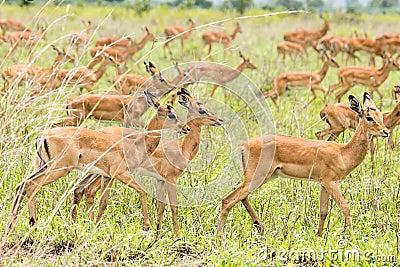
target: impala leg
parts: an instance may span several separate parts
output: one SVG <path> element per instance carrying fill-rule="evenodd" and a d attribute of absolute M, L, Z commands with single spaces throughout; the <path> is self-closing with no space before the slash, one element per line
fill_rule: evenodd
<path fill-rule="evenodd" d="M 168 196 L 170 204 L 170 208 L 171 208 L 173 222 L 174 232 L 176 238 L 179 238 L 179 233 L 178 214 L 178 201 L 176 189 L 176 185 L 175 184 L 167 183 L 166 186 L 168 192 Z"/>
<path fill-rule="evenodd" d="M 326 97 L 330 96 L 331 93 L 338 88 L 342 86 L 342 83 L 339 81 L 338 83 L 330 86 L 326 94 Z"/>
<path fill-rule="evenodd" d="M 96 220 L 96 224 L 97 226 L 99 222 L 104 213 L 104 212 L 107 207 L 109 202 L 110 194 L 111 189 L 114 178 L 106 177 L 102 176 L 101 187 L 101 194 L 99 204 L 99 209 L 98 214 Z M 91 210 L 90 213 L 92 212 Z"/>
<path fill-rule="evenodd" d="M 331 134 L 329 138 L 328 137 L 328 141 L 334 141 L 337 139 L 338 135 L 344 131 L 344 129 L 340 128 L 334 128 L 330 127 L 330 128 L 319 131 L 318 130 L 315 134 L 318 140 L 322 140 L 325 135 Z"/>
<path fill-rule="evenodd" d="M 76 222 L 77 212 L 77 207 L 79 204 L 82 198 L 85 191 L 85 187 L 89 185 L 92 181 L 93 177 L 97 175 L 89 174 L 78 184 L 74 190 L 73 203 L 70 214 L 71 220 L 72 222 Z"/>
<path fill-rule="evenodd" d="M 227 95 L 227 91 L 223 86 L 222 91 L 223 89 L 224 99 L 224 103 L 226 104 L 227 103 L 228 93 Z"/>
<path fill-rule="evenodd" d="M 389 145 L 393 151 L 394 148 L 395 150 L 395 146 L 396 146 L 394 141 L 393 138 L 393 133 L 390 133 L 389 138 L 388 136 L 388 141 Z"/>
<path fill-rule="evenodd" d="M 371 138 L 370 143 L 370 150 L 371 158 L 371 162 L 374 162 L 375 148 L 376 148 L 375 145 L 374 138 Z"/>
<path fill-rule="evenodd" d="M 339 103 L 341 98 L 350 88 L 350 86 L 344 85 L 342 89 L 343 90 L 341 90 L 335 94 L 335 98 L 334 102 L 337 103 Z"/>
<path fill-rule="evenodd" d="M 211 53 L 212 44 L 210 43 L 209 42 L 209 47 L 207 55 L 209 56 Z"/>
<path fill-rule="evenodd" d="M 210 99 L 212 97 L 216 90 L 219 86 L 218 84 L 215 84 L 212 89 L 210 94 L 209 97 Z"/>
<path fill-rule="evenodd" d="M 336 203 L 339 207 L 343 214 L 345 218 L 345 223 L 351 232 L 353 232 L 353 230 L 351 218 L 350 208 L 347 202 L 344 198 L 339 188 L 337 183 L 332 181 L 328 181 L 326 182 L 322 182 L 322 185 L 332 197 L 334 199 Z"/>
<path fill-rule="evenodd" d="M 264 233 L 264 227 L 262 222 L 258 215 L 252 206 L 249 200 L 248 196 L 242 200 L 242 203 L 250 215 L 252 219 L 253 223 L 253 225 L 255 225 L 260 235 L 263 235 Z"/>
<path fill-rule="evenodd" d="M 324 225 L 329 209 L 329 194 L 327 190 L 322 186 L 321 185 L 320 194 L 320 214 L 318 230 L 317 235 L 320 237 L 322 237 L 322 233 L 323 231 Z"/>
<path fill-rule="evenodd" d="M 181 53 L 180 54 L 182 60 L 184 53 L 184 40 L 185 39 L 181 38 Z"/>
<path fill-rule="evenodd" d="M 164 214 L 166 203 L 166 194 L 165 181 L 161 180 L 157 180 L 156 188 L 157 206 L 158 217 L 157 226 L 157 236 L 159 237 L 161 233 L 162 227 L 163 214 Z"/>

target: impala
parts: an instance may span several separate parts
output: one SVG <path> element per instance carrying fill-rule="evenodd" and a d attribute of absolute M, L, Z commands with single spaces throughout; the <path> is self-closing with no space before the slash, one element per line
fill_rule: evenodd
<path fill-rule="evenodd" d="M 189 26 L 189 28 L 185 29 L 184 27 L 176 25 L 165 27 L 164 32 L 166 37 L 166 41 L 164 43 L 164 57 L 166 57 L 166 50 L 167 48 L 172 59 L 172 53 L 171 49 L 169 45 L 173 40 L 177 39 L 181 39 L 181 58 L 183 57 L 184 49 L 184 41 L 188 38 L 192 31 L 195 26 L 194 20 L 190 19 L 188 20 Z"/>
<path fill-rule="evenodd" d="M 35 195 L 40 188 L 65 176 L 75 169 L 85 169 L 90 173 L 94 173 L 117 179 L 138 192 L 140 196 L 144 221 L 143 226 L 144 230 L 148 230 L 150 225 L 146 198 L 147 194 L 142 185 L 131 176 L 131 171 L 136 169 L 153 153 L 161 139 L 161 134 L 159 130 L 166 129 L 187 133 L 190 129 L 178 116 L 172 106 L 160 104 L 152 94 L 145 92 L 147 99 L 156 110 L 155 114 L 148 124 L 144 133 L 139 133 L 136 139 L 124 138 L 118 136 L 84 128 L 68 127 L 63 127 L 46 130 L 37 137 L 36 144 L 36 154 L 34 158 L 35 169 L 34 173 L 18 184 L 12 206 L 12 216 L 9 229 L 12 229 L 18 216 L 19 208 L 24 196 L 28 198 L 29 221 L 32 226 L 37 222 L 35 199 Z M 150 133 L 149 129 L 154 129 Z"/>
<path fill-rule="evenodd" d="M 303 46 L 300 45 L 296 43 L 285 41 L 281 42 L 277 45 L 277 54 L 278 52 L 277 58 L 277 60 L 281 54 L 282 56 L 283 62 L 285 62 L 286 56 L 287 54 L 292 56 L 292 60 L 295 62 L 298 55 L 302 61 L 303 59 L 303 54 L 307 54 L 306 51 Z"/>
<path fill-rule="evenodd" d="M 368 150 L 370 136 L 388 137 L 389 132 L 383 123 L 382 115 L 367 92 L 363 94 L 364 110 L 354 96 L 349 96 L 350 106 L 352 110 L 358 114 L 360 122 L 351 140 L 345 144 L 341 144 L 320 140 L 312 140 L 291 136 L 282 136 L 266 135 L 252 138 L 242 144 L 239 150 L 239 157 L 242 161 L 242 166 L 244 174 L 244 181 L 232 192 L 223 198 L 219 219 L 218 232 L 222 232 L 229 212 L 235 204 L 241 201 L 250 215 L 260 234 L 264 233 L 264 227 L 258 215 L 251 205 L 248 196 L 251 192 L 260 187 L 269 180 L 279 177 L 301 179 L 321 183 L 320 198 L 320 217 L 317 235 L 321 236 L 329 209 L 329 197 L 331 196 L 337 204 L 345 217 L 345 222 L 350 231 L 353 230 L 349 206 L 339 188 L 339 183 L 364 160 Z"/>
<path fill-rule="evenodd" d="M 285 33 L 284 36 L 284 40 L 287 41 L 297 43 L 305 47 L 312 46 L 318 53 L 319 51 L 317 47 L 318 41 L 327 33 L 330 28 L 330 24 L 325 19 L 323 28 L 317 30 L 299 29 L 295 31 Z"/>
<path fill-rule="evenodd" d="M 256 66 L 251 62 L 249 58 L 245 57 L 240 51 L 239 53 L 240 58 L 242 58 L 242 62 L 234 69 L 223 65 L 210 62 L 201 62 L 189 64 L 186 70 L 190 76 L 194 81 L 199 81 L 203 78 L 214 82 L 215 84 L 212 89 L 209 97 L 212 97 L 216 89 L 220 86 L 225 86 L 229 82 L 237 78 L 242 73 L 244 69 L 256 69 Z M 224 99 L 226 104 L 227 98 L 227 92 L 225 88 L 223 88 Z"/>
<path fill-rule="evenodd" d="M 319 85 L 325 77 L 328 71 L 329 67 L 334 67 L 338 68 L 339 65 L 334 58 L 329 56 L 330 55 L 325 54 L 325 59 L 322 67 L 319 72 L 294 72 L 284 73 L 279 75 L 274 78 L 272 91 L 264 92 L 264 97 L 266 98 L 270 97 L 278 110 L 279 108 L 277 101 L 278 97 L 284 93 L 288 87 L 297 87 L 310 88 L 313 96 L 306 105 L 306 106 L 316 99 L 316 94 L 315 90 L 320 90 L 325 96 L 325 90 Z"/>
<path fill-rule="evenodd" d="M 87 91 L 91 91 L 93 86 L 104 74 L 106 70 L 107 65 L 114 65 L 118 70 L 119 63 L 114 56 L 103 53 L 103 59 L 101 65 L 96 70 L 90 69 L 82 69 L 60 70 L 57 73 L 59 82 L 59 86 L 64 85 L 72 86 L 81 88 L 80 89 L 81 94 L 83 86 Z"/>
<path fill-rule="evenodd" d="M 2 35 L 5 36 L 5 35 L 8 30 L 19 31 L 32 31 L 20 22 L 20 21 L 12 19 L 1 19 L 0 22 L 0 27 L 2 30 Z"/>
<path fill-rule="evenodd" d="M 3 61 L 16 51 L 15 50 L 19 45 L 24 47 L 28 47 L 29 51 L 29 58 L 32 54 L 33 49 L 41 39 L 46 39 L 45 34 L 45 29 L 41 26 L 36 33 L 24 30 L 25 31 L 18 31 L 10 33 L 7 39 L 10 44 L 10 46 L 8 52 L 4 54 L 4 56 Z"/>
<path fill-rule="evenodd" d="M 166 90 L 167 93 L 176 87 L 176 86 L 165 78 L 150 61 L 148 65 L 145 61 L 146 71 L 152 76 L 150 77 L 145 76 L 138 74 L 123 74 L 115 76 L 113 81 L 116 91 L 120 94 L 124 95 L 128 95 L 140 89 L 143 90 Z"/>
<path fill-rule="evenodd" d="M 380 102 L 382 102 L 383 95 L 379 89 L 379 87 L 388 77 L 390 71 L 399 70 L 400 68 L 399 64 L 389 55 L 383 53 L 384 62 L 381 68 L 364 67 L 352 66 L 347 67 L 343 67 L 338 70 L 338 83 L 330 86 L 326 96 L 328 96 L 335 90 L 340 87 L 343 87 L 340 91 L 335 94 L 335 103 L 340 102 L 341 97 L 347 92 L 355 85 L 363 85 L 369 87 L 369 92 L 372 96 L 375 91 L 379 94 Z"/>
<path fill-rule="evenodd" d="M 230 44 L 236 37 L 237 33 L 242 33 L 242 30 L 239 23 L 237 21 L 235 29 L 233 30 L 232 34 L 228 34 L 223 32 L 213 31 L 207 31 L 202 34 L 203 45 L 208 45 L 208 48 L 209 47 L 207 55 L 210 55 L 213 43 L 222 43 L 224 47 L 224 51 L 229 48 Z"/>
<path fill-rule="evenodd" d="M 359 123 L 359 119 L 357 115 L 351 110 L 349 106 L 342 103 L 338 103 L 331 105 L 327 106 L 320 112 L 320 116 L 325 122 L 329 124 L 329 128 L 319 131 L 315 133 L 316 137 L 321 141 L 325 135 L 330 135 L 327 141 L 335 141 L 339 135 L 347 129 L 356 129 Z M 395 85 L 392 90 L 392 94 L 395 100 L 398 101 L 392 111 L 383 113 L 383 121 L 385 125 L 391 133 L 400 123 L 400 85 Z M 393 139 L 393 135 L 390 133 L 388 140 L 389 145 L 393 150 L 395 147 L 395 143 Z M 373 138 L 370 147 L 371 151 L 371 155 L 372 161 L 374 158 L 374 147 Z"/>
<path fill-rule="evenodd" d="M 186 89 L 182 88 L 178 93 L 179 103 L 188 109 L 187 124 L 191 129 L 189 133 L 182 142 L 178 142 L 170 140 L 162 139 L 159 145 L 155 151 L 146 162 L 142 164 L 138 171 L 157 178 L 156 195 L 157 199 L 158 217 L 157 231 L 159 235 L 162 228 L 162 219 L 166 204 L 166 195 L 165 191 L 167 191 L 172 213 L 175 237 L 178 237 L 179 228 L 178 221 L 178 201 L 176 189 L 176 185 L 178 180 L 190 162 L 196 155 L 199 149 L 201 138 L 201 128 L 204 126 L 220 126 L 223 120 L 214 114 L 203 104 L 194 99 Z M 101 187 L 101 176 L 97 175 L 88 175 L 76 188 L 74 192 L 74 207 L 78 205 L 84 193 L 85 194 L 90 218 L 93 219 L 93 204 L 96 193 Z M 104 132 L 119 135 L 126 135 L 117 127 L 110 127 L 102 130 Z M 112 180 L 106 178 L 107 189 L 101 191 L 106 191 L 107 201 L 108 204 L 109 190 L 112 185 Z M 76 209 L 73 209 L 72 215 L 73 221 L 76 217 Z M 99 210 L 99 214 L 103 214 L 105 210 Z M 129 134 L 136 132 L 133 129 Z"/>
<path fill-rule="evenodd" d="M 133 55 L 142 49 L 148 41 L 156 42 L 156 38 L 153 33 L 152 34 L 146 26 L 144 29 L 145 34 L 141 40 L 137 43 L 131 40 L 130 38 L 126 40 L 115 40 L 115 42 L 107 43 L 110 41 L 115 39 L 108 38 L 108 39 L 101 42 L 97 41 L 96 44 L 97 46 L 95 48 L 91 49 L 90 53 L 93 58 L 88 68 L 92 68 L 95 65 L 101 60 L 101 56 L 100 56 L 102 52 L 106 52 L 111 55 L 115 55 L 119 61 L 126 63 L 130 59 L 132 59 Z M 97 43 L 105 43 L 102 45 L 97 45 Z M 106 45 L 111 47 L 103 47 Z"/>
<path fill-rule="evenodd" d="M 26 81 L 36 83 L 42 85 L 46 88 L 50 88 L 53 87 L 52 79 L 55 79 L 56 73 L 60 67 L 62 63 L 74 61 L 74 57 L 68 54 L 63 50 L 52 45 L 52 47 L 57 53 L 56 57 L 53 64 L 50 68 L 46 68 L 38 66 L 30 65 L 17 64 L 3 69 L 1 72 L 2 77 L 4 81 L 4 86 L 0 94 L 5 94 L 8 89 L 12 86 L 16 86 L 22 81 Z"/>
<path fill-rule="evenodd" d="M 86 46 L 88 43 L 89 39 L 89 35 L 91 28 L 91 21 L 83 21 L 85 28 L 84 30 L 75 30 L 70 32 L 69 35 L 70 39 L 71 39 L 70 43 L 70 47 L 74 46 L 75 44 L 76 48 L 76 55 L 77 53 L 78 55 L 80 46 Z"/>
<path fill-rule="evenodd" d="M 346 63 L 346 65 L 350 58 L 351 59 L 355 62 L 356 59 L 359 59 L 359 57 L 355 55 L 355 53 L 349 45 L 349 41 L 350 43 L 352 39 L 331 35 L 330 36 L 326 36 L 322 38 L 319 42 L 322 51 L 326 53 L 329 52 L 331 56 L 336 57 L 341 51 L 343 54 L 347 54 Z"/>

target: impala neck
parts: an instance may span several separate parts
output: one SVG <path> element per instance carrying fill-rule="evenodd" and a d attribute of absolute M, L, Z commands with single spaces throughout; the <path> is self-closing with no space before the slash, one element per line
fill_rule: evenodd
<path fill-rule="evenodd" d="M 386 80 L 390 72 L 390 63 L 386 63 L 385 61 L 385 64 L 379 69 L 378 70 L 378 75 L 379 83 L 381 83 Z"/>
<path fill-rule="evenodd" d="M 107 63 L 105 59 L 104 58 L 101 64 L 98 69 L 94 71 L 94 73 L 97 81 L 98 80 L 104 75 L 106 69 Z"/>
<path fill-rule="evenodd" d="M 239 27 L 237 25 L 236 27 L 232 34 L 230 34 L 230 36 L 232 40 L 235 39 L 236 36 L 239 31 Z"/>
<path fill-rule="evenodd" d="M 190 132 L 186 136 L 182 143 L 181 147 L 181 151 L 186 160 L 191 160 L 195 157 L 199 150 L 201 135 L 201 125 L 199 125 L 192 120 L 192 121 L 188 122 L 188 126 L 190 127 Z"/>
<path fill-rule="evenodd" d="M 154 115 L 146 126 L 145 129 L 145 144 L 146 152 L 149 156 L 150 155 L 154 152 L 158 145 L 161 139 L 161 132 L 160 132 L 156 130 L 161 130 L 163 126 L 165 121 L 165 117 L 161 118 Z"/>
<path fill-rule="evenodd" d="M 383 120 L 386 127 L 390 130 L 391 130 L 400 124 L 400 100 L 395 106 L 391 112 L 383 113 Z"/>
<path fill-rule="evenodd" d="M 149 39 L 149 35 L 150 37 L 149 33 L 146 32 L 145 36 L 141 39 L 137 45 L 137 47 L 140 51 L 143 48 Z"/>
<path fill-rule="evenodd" d="M 364 159 L 367 153 L 368 153 L 370 140 L 367 132 L 367 128 L 364 121 L 361 118 L 360 121 L 353 136 L 349 142 L 345 144 L 342 150 L 341 156 L 348 159 L 346 161 L 349 166 L 347 166 L 350 171 L 357 167 Z"/>
<path fill-rule="evenodd" d="M 321 81 L 322 80 L 325 78 L 325 77 L 329 69 L 329 64 L 328 60 L 326 61 L 325 61 L 321 69 L 318 73 Z"/>
<path fill-rule="evenodd" d="M 329 25 L 328 22 L 325 22 L 324 26 L 323 27 L 320 31 L 321 36 L 323 36 L 327 33 L 329 29 Z"/>

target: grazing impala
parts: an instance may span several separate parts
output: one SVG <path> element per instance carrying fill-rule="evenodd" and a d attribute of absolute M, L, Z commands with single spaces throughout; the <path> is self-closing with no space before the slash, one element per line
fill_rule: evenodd
<path fill-rule="evenodd" d="M 118 70 L 119 63 L 114 56 L 103 53 L 102 55 L 103 59 L 102 63 L 96 70 L 90 69 L 79 69 L 63 70 L 59 70 L 58 73 L 59 86 L 64 85 L 79 87 L 81 94 L 83 86 L 89 93 L 91 91 L 94 84 L 102 77 L 106 70 L 107 65 L 114 65 Z"/>
<path fill-rule="evenodd" d="M 183 57 L 184 49 L 184 41 L 188 38 L 192 31 L 195 26 L 194 20 L 190 19 L 188 20 L 189 24 L 189 28 L 187 29 L 177 25 L 169 26 L 164 29 L 165 37 L 166 35 L 166 40 L 164 44 L 164 57 L 166 57 L 166 50 L 167 48 L 172 59 L 172 52 L 170 46 L 169 46 L 172 41 L 176 39 L 181 39 L 181 58 Z"/>
<path fill-rule="evenodd" d="M 162 139 L 159 145 L 155 151 L 145 163 L 138 170 L 139 174 L 143 168 L 144 174 L 153 176 L 157 178 L 157 185 L 156 189 L 158 216 L 157 232 L 159 234 L 162 228 L 162 221 L 166 203 L 166 191 L 168 192 L 169 202 L 171 206 L 175 236 L 178 237 L 179 226 L 178 223 L 178 201 L 176 189 L 176 185 L 178 180 L 190 162 L 196 155 L 199 150 L 201 138 L 201 128 L 204 126 L 220 126 L 223 120 L 214 114 L 203 104 L 194 99 L 186 89 L 182 88 L 178 93 L 179 103 L 185 106 L 188 110 L 187 123 L 190 128 L 190 132 L 182 142 L 170 140 Z M 101 176 L 97 175 L 88 175 L 76 188 L 74 192 L 74 207 L 78 205 L 84 193 L 85 194 L 90 218 L 94 219 L 93 208 L 95 193 L 101 189 Z M 124 135 L 118 127 L 111 127 L 101 130 L 104 132 L 117 135 Z M 107 179 L 108 190 L 106 191 L 107 199 L 109 196 L 109 190 L 113 183 Z M 72 209 L 72 219 L 75 220 L 76 216 L 76 208 Z M 99 210 L 99 214 L 103 214 L 105 210 Z"/>
<path fill-rule="evenodd" d="M 331 35 L 330 36 L 326 36 L 322 38 L 319 42 L 319 46 L 321 47 L 321 51 L 326 52 L 324 53 L 330 52 L 330 56 L 336 57 L 341 51 L 343 57 L 343 54 L 347 54 L 346 63 L 346 65 L 350 58 L 351 59 L 355 62 L 356 59 L 359 59 L 359 57 L 355 55 L 355 53 L 349 45 L 349 43 L 352 39 L 337 36 Z"/>
<path fill-rule="evenodd" d="M 219 220 L 218 232 L 222 232 L 229 212 L 235 204 L 241 201 L 250 215 L 260 234 L 264 233 L 264 227 L 258 215 L 251 205 L 247 195 L 268 181 L 277 177 L 302 179 L 321 183 L 320 198 L 320 217 L 317 235 L 322 236 L 324 225 L 329 209 L 329 197 L 331 196 L 337 204 L 345 217 L 345 222 L 350 231 L 353 231 L 349 205 L 343 196 L 339 188 L 339 183 L 344 180 L 349 173 L 362 163 L 368 151 L 370 136 L 389 137 L 389 132 L 383 123 L 382 115 L 367 92 L 363 94 L 364 110 L 354 96 L 349 96 L 350 106 L 352 110 L 358 114 L 360 122 L 351 140 L 345 144 L 341 144 L 320 140 L 312 140 L 290 136 L 282 136 L 266 135 L 253 138 L 245 142 L 240 146 L 239 157 L 242 161 L 242 166 L 244 173 L 244 181 L 230 194 L 223 198 Z"/>
<path fill-rule="evenodd" d="M 36 33 L 35 33 L 28 31 L 18 31 L 10 33 L 7 39 L 10 44 L 10 45 L 9 49 L 7 53 L 5 53 L 3 60 L 4 60 L 14 53 L 17 47 L 17 46 L 21 46 L 26 47 L 29 49 L 29 58 L 32 54 L 33 49 L 41 39 L 46 39 L 45 34 L 45 28 L 41 27 L 40 27 Z"/>
<path fill-rule="evenodd" d="M 86 46 L 88 43 L 89 39 L 89 35 L 91 28 L 91 21 L 83 21 L 85 28 L 84 30 L 75 30 L 70 32 L 69 35 L 70 39 L 71 39 L 70 43 L 70 47 L 75 46 L 76 48 L 76 55 L 77 53 L 78 55 L 80 46 Z"/>
<path fill-rule="evenodd" d="M 343 67 L 338 70 L 338 83 L 330 86 L 326 96 L 329 96 L 336 88 L 343 87 L 340 91 L 335 94 L 335 98 L 334 102 L 336 103 L 340 102 L 341 97 L 347 92 L 355 85 L 363 85 L 369 87 L 369 92 L 372 97 L 375 90 L 379 95 L 381 103 L 382 101 L 383 95 L 379 89 L 379 87 L 388 77 L 390 71 L 399 70 L 400 68 L 399 64 L 389 55 L 383 52 L 382 57 L 384 58 L 384 62 L 381 68 L 364 67 L 352 66 L 347 67 Z"/>
<path fill-rule="evenodd" d="M 212 97 L 215 91 L 219 86 L 223 86 L 238 77 L 242 73 L 244 69 L 256 69 L 256 66 L 251 62 L 249 58 L 245 57 L 240 51 L 239 55 L 242 61 L 235 69 L 225 66 L 211 62 L 201 62 L 189 64 L 186 70 L 190 76 L 194 81 L 199 81 L 203 78 L 213 81 L 215 83 L 209 97 Z M 227 92 L 225 88 L 223 88 L 224 98 L 226 104 L 227 101 Z"/>
<path fill-rule="evenodd" d="M 2 35 L 5 36 L 5 35 L 8 30 L 19 31 L 32 31 L 20 22 L 20 21 L 12 19 L 1 19 L 0 22 L 0 27 L 2 30 Z"/>
<path fill-rule="evenodd" d="M 223 32 L 213 31 L 207 31 L 202 34 L 203 45 L 208 45 L 208 48 L 209 47 L 207 55 L 210 55 L 213 43 L 222 43 L 224 47 L 224 51 L 229 48 L 230 44 L 236 37 L 237 33 L 242 33 L 242 30 L 239 23 L 237 22 L 234 30 L 231 35 Z"/>
<path fill-rule="evenodd" d="M 167 93 L 176 87 L 176 86 L 165 78 L 150 61 L 148 66 L 146 62 L 144 62 L 146 67 L 146 71 L 152 76 L 150 77 L 145 76 L 138 74 L 123 74 L 115 76 L 113 82 L 116 90 L 119 94 L 124 95 L 128 95 L 137 91 L 139 88 L 143 90 L 166 90 Z"/>
<path fill-rule="evenodd" d="M 292 59 L 295 63 L 297 56 L 300 57 L 301 60 L 303 60 L 303 54 L 307 54 L 306 51 L 303 46 L 300 45 L 296 43 L 285 41 L 281 42 L 277 45 L 277 54 L 278 52 L 277 58 L 277 60 L 281 54 L 282 56 L 283 62 L 285 62 L 287 54 L 292 56 Z"/>
<path fill-rule="evenodd" d="M 140 195 L 144 220 L 143 224 L 144 230 L 148 230 L 150 225 L 145 189 L 130 173 L 138 168 L 154 151 L 160 142 L 162 128 L 187 133 L 191 129 L 183 123 L 172 106 L 160 104 L 154 96 L 147 92 L 146 96 L 148 101 L 157 111 L 146 127 L 145 132 L 137 134 L 137 139 L 124 138 L 85 128 L 63 127 L 46 130 L 40 134 L 36 140 L 36 154 L 34 158 L 35 172 L 17 185 L 15 197 L 12 206 L 12 216 L 9 229 L 12 229 L 18 216 L 19 208 L 24 196 L 28 198 L 29 221 L 33 226 L 37 222 L 35 199 L 35 195 L 40 188 L 65 176 L 75 169 L 83 169 L 91 173 L 99 174 L 117 179 L 137 191 Z"/>
<path fill-rule="evenodd" d="M 108 39 L 98 40 L 96 43 L 97 46 L 90 51 L 90 53 L 93 58 L 88 68 L 93 68 L 93 66 L 97 64 L 101 60 L 101 56 L 100 56 L 102 52 L 106 52 L 111 55 L 115 55 L 119 61 L 126 63 L 130 59 L 132 59 L 134 54 L 135 54 L 142 49 L 148 41 L 156 42 L 156 38 L 153 33 L 152 34 L 146 26 L 144 29 L 145 34 L 141 40 L 137 43 L 131 40 L 130 38 L 125 40 L 117 39 L 116 40 L 112 37 L 108 37 Z M 97 43 L 105 43 L 102 45 L 97 45 Z M 107 43 L 112 40 L 115 42 Z M 104 47 L 105 45 L 110 47 Z"/>
<path fill-rule="evenodd" d="M 310 88 L 313 96 L 306 105 L 306 106 L 316 99 L 316 94 L 315 90 L 320 90 L 325 96 L 325 90 L 319 85 L 325 77 L 328 71 L 329 67 L 334 67 L 338 68 L 339 66 L 335 59 L 327 54 L 325 54 L 325 59 L 322 67 L 319 72 L 298 72 L 284 73 L 279 75 L 274 78 L 273 86 L 272 90 L 264 93 L 264 97 L 266 98 L 270 97 L 278 110 L 280 109 L 277 102 L 277 98 L 285 92 L 288 87 L 297 87 Z"/>
<path fill-rule="evenodd" d="M 347 129 L 356 129 L 359 123 L 359 119 L 357 115 L 351 110 L 349 106 L 343 103 L 338 103 L 324 107 L 320 114 L 321 118 L 327 123 L 329 124 L 329 128 L 319 131 L 315 133 L 316 137 L 321 141 L 325 135 L 330 135 L 327 141 L 335 141 L 339 135 Z M 385 125 L 391 133 L 400 123 L 400 85 L 395 85 L 392 91 L 393 96 L 397 102 L 395 106 L 392 111 L 383 113 L 383 121 Z M 394 149 L 395 145 L 392 134 L 389 134 L 388 142 L 391 148 Z M 373 161 L 374 155 L 374 146 L 373 141 L 370 146 L 371 150 L 371 157 Z"/>
<path fill-rule="evenodd" d="M 38 66 L 30 65 L 17 64 L 3 69 L 1 72 L 2 77 L 4 81 L 4 86 L 0 94 L 5 94 L 8 89 L 12 86 L 17 86 L 20 82 L 25 81 L 31 82 L 45 87 L 46 88 L 53 88 L 53 79 L 56 79 L 57 71 L 61 66 L 62 63 L 69 62 L 73 62 L 75 58 L 68 54 L 63 50 L 52 45 L 53 50 L 56 50 L 57 54 L 53 64 L 50 68 L 46 68 Z"/>
<path fill-rule="evenodd" d="M 330 24 L 325 19 L 323 28 L 317 30 L 299 29 L 295 31 L 285 33 L 284 36 L 284 40 L 287 41 L 297 43 L 305 47 L 311 46 L 312 47 L 318 52 L 320 51 L 317 47 L 318 42 L 322 37 L 326 35 L 326 34 L 330 28 Z"/>

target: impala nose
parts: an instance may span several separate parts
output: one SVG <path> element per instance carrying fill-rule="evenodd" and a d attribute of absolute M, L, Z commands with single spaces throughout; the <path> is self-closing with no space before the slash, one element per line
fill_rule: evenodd
<path fill-rule="evenodd" d="M 381 133 L 381 137 L 385 138 L 389 137 L 390 133 L 388 130 L 382 130 Z"/>

